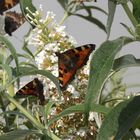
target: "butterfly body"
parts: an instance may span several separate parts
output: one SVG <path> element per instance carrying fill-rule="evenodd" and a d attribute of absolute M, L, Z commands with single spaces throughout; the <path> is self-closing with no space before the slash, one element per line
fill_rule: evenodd
<path fill-rule="evenodd" d="M 43 85 L 41 81 L 37 78 L 35 78 L 35 79 L 28 83 L 26 85 L 16 92 L 16 96 L 21 98 L 29 96 L 34 96 L 39 98 L 40 102 L 40 104 L 44 104 L 45 100 L 45 98 L 43 94 L 44 90 L 43 92 Z"/>
<path fill-rule="evenodd" d="M 19 28 L 25 21 L 25 19 L 23 15 L 19 13 L 17 13 L 14 11 L 8 11 L 10 12 L 6 12 L 5 15 L 5 27 L 4 25 L 5 32 L 11 36 L 12 35 L 12 31 L 13 32 Z"/>
<path fill-rule="evenodd" d="M 4 11 L 5 11 L 13 7 L 20 2 L 18 1 L 20 0 L 0 0 L 0 14 L 2 15 Z"/>
<path fill-rule="evenodd" d="M 87 44 L 89 45 L 85 45 L 72 49 L 70 49 L 62 53 L 57 52 L 56 54 L 58 57 L 59 76 L 59 80 L 61 89 L 64 90 L 65 90 L 68 84 L 73 80 L 76 73 L 78 69 L 79 69 L 85 65 L 88 60 L 89 56 L 95 48 L 95 45 L 93 44 Z"/>

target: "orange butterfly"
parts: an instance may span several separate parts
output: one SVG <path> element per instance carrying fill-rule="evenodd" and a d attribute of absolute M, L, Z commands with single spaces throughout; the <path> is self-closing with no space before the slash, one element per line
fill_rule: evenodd
<path fill-rule="evenodd" d="M 86 44 L 88 45 L 84 45 L 73 49 L 70 49 L 62 53 L 56 52 L 56 54 L 58 57 L 59 76 L 59 78 L 60 86 L 61 90 L 65 90 L 69 83 L 73 80 L 77 70 L 79 69 L 87 63 L 89 56 L 95 48 L 95 45 L 93 44 Z"/>
<path fill-rule="evenodd" d="M 3 12 L 15 6 L 15 5 L 19 3 L 19 0 L 0 0 L 0 14 L 3 14 Z"/>
<path fill-rule="evenodd" d="M 7 34 L 11 36 L 12 36 L 12 32 L 13 32 L 19 28 L 25 21 L 25 18 L 22 14 L 18 13 L 14 12 L 16 11 L 8 11 L 10 12 L 6 12 L 5 15 L 5 24 L 4 29 Z"/>
<path fill-rule="evenodd" d="M 45 103 L 45 98 L 43 92 L 44 92 L 43 87 L 43 85 L 41 81 L 37 78 L 35 78 L 35 79 L 28 83 L 26 85 L 16 92 L 16 97 L 18 97 L 22 98 L 28 96 L 33 96 L 38 97 L 38 98 L 40 101 L 40 105 L 44 105 Z"/>

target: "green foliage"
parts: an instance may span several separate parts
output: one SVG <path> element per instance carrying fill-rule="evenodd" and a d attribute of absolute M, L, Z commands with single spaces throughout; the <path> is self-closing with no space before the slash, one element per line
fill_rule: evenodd
<path fill-rule="evenodd" d="M 102 9 L 96 6 L 89 6 L 84 4 L 84 3 L 81 5 L 80 6 L 77 2 L 76 4 L 76 1 L 70 0 L 71 1 L 59 0 L 58 1 L 63 8 L 65 9 L 65 12 L 67 12 L 68 17 L 71 16 L 76 16 L 88 21 L 91 23 L 96 25 L 100 28 L 106 32 L 106 29 L 103 23 L 99 20 L 93 16 L 92 11 L 95 10 L 99 11 L 105 14 L 106 15 L 108 14 Z M 84 10 L 88 15 L 86 16 L 82 14 L 77 13 L 81 10 Z"/>
<path fill-rule="evenodd" d="M 115 56 L 125 43 L 128 43 L 130 41 L 129 38 L 122 37 L 113 41 L 107 41 L 103 43 L 100 47 L 94 54 L 91 61 L 90 74 L 88 86 L 86 98 L 85 103 L 85 105 L 87 113 L 88 115 L 88 113 L 91 108 L 91 104 L 97 102 L 98 96 L 100 96 L 100 92 L 102 87 L 104 83 L 111 71 Z"/>
<path fill-rule="evenodd" d="M 12 140 L 23 140 L 29 135 L 39 133 L 37 131 L 27 130 L 16 130 L 5 134 L 1 136 L 0 137 L 1 140 L 9 140 L 9 138 Z"/>
<path fill-rule="evenodd" d="M 4 48 L 5 47 L 9 50 L 15 61 L 16 66 L 17 68 L 17 72 L 18 70 L 18 59 L 16 51 L 14 47 L 9 40 L 7 40 L 4 36 L 0 35 L 0 42 L 3 46 L 4 44 Z"/>
<path fill-rule="evenodd" d="M 117 3 L 115 1 L 109 0 L 108 1 L 108 8 L 109 12 L 107 22 L 106 28 L 107 32 L 107 38 L 109 38 L 111 28 L 114 17 L 115 11 L 116 11 L 116 7 Z"/>
<path fill-rule="evenodd" d="M 133 8 L 133 14 L 137 21 L 140 23 L 140 1 L 138 0 L 132 0 Z"/>
<path fill-rule="evenodd" d="M 133 126 L 136 121 L 139 117 L 140 113 L 140 107 L 139 109 L 140 103 L 140 96 L 137 96 L 122 102 L 112 109 L 108 114 L 103 122 L 102 127 L 101 125 L 100 131 L 98 135 L 97 140 L 101 140 L 116 139 L 116 140 L 121 139 L 128 133 L 129 133 L 130 128 L 133 128 Z"/>
<path fill-rule="evenodd" d="M 44 76 L 50 79 L 56 86 L 60 94 L 61 92 L 60 88 L 57 78 L 48 71 L 46 70 L 37 70 L 39 69 L 32 67 L 34 66 L 30 67 L 24 67 L 26 66 L 22 67 L 19 67 L 19 69 L 20 73 L 19 73 L 21 77 L 23 76 L 34 75 L 39 74 Z M 15 70 L 16 72 L 16 69 Z"/>
<path fill-rule="evenodd" d="M 126 55 L 125 55 L 117 59 L 115 59 L 113 67 L 113 70 L 116 72 L 122 69 L 123 68 L 133 67 L 140 66 L 140 59 L 136 59 L 135 56 L 134 56 L 130 54 Z"/>
<path fill-rule="evenodd" d="M 58 115 L 53 118 L 49 121 L 49 125 L 53 123 L 55 121 L 61 118 L 62 117 L 66 116 L 72 113 L 84 113 L 85 111 L 85 109 L 84 104 L 80 104 L 82 105 L 78 105 L 72 106 L 66 109 Z M 93 111 L 106 114 L 108 113 L 110 109 L 103 106 L 92 103 L 94 104 L 91 105 L 93 108 L 92 107 L 90 111 Z"/>

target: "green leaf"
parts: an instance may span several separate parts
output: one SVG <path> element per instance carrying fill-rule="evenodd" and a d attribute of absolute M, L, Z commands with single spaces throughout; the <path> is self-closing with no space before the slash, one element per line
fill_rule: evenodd
<path fill-rule="evenodd" d="M 117 5 L 116 1 L 108 0 L 108 10 L 109 12 L 107 22 L 106 28 L 107 34 L 107 40 L 109 38 L 110 34 L 111 27 L 113 22 L 114 16 L 116 9 L 116 5 Z"/>
<path fill-rule="evenodd" d="M 0 113 L 0 115 L 6 114 L 11 115 L 15 115 L 16 116 L 17 115 L 23 117 L 24 117 L 24 115 L 18 111 L 7 111 Z"/>
<path fill-rule="evenodd" d="M 44 135 L 43 135 L 40 140 L 52 140 L 52 138 L 48 137 L 50 136 Z"/>
<path fill-rule="evenodd" d="M 29 130 L 16 130 L 2 135 L 0 137 L 1 140 L 10 140 L 8 139 L 13 140 L 25 140 L 25 138 L 29 135 L 39 133 L 37 131 Z"/>
<path fill-rule="evenodd" d="M 56 116 L 50 120 L 49 121 L 48 125 L 52 124 L 53 122 L 61 118 L 62 117 L 66 116 L 73 113 L 84 113 L 85 111 L 85 109 L 84 104 L 80 104 L 82 105 L 75 105 L 70 107 L 66 109 Z M 106 108 L 105 106 L 94 104 L 92 104 L 92 106 L 91 111 L 96 112 L 98 112 L 106 114 L 110 111 L 110 108 Z"/>
<path fill-rule="evenodd" d="M 4 58 L 5 58 L 3 54 L 1 52 L 0 55 L 0 64 L 3 64 Z M 0 49 L 0 51 L 1 51 L 1 50 Z"/>
<path fill-rule="evenodd" d="M 11 55 L 9 55 L 6 60 L 5 63 L 9 65 L 10 65 L 13 60 L 13 56 Z"/>
<path fill-rule="evenodd" d="M 28 48 L 29 46 L 28 46 L 29 39 L 28 39 L 32 31 L 32 29 L 29 30 L 28 32 L 26 33 L 26 35 L 24 35 L 24 37 L 25 39 L 24 39 L 24 43 L 22 48 L 26 52 L 26 54 L 28 56 L 29 59 L 29 56 L 30 56 L 30 59 L 31 57 L 34 58 L 34 55 L 31 50 Z M 30 55 L 28 56 L 28 55 Z"/>
<path fill-rule="evenodd" d="M 59 3 L 65 11 L 67 11 L 69 15 L 73 14 L 80 10 L 84 10 L 88 12 L 89 16 L 90 15 L 92 14 L 92 10 L 97 10 L 107 15 L 107 13 L 102 9 L 98 7 L 93 5 L 94 6 L 87 5 L 84 3 L 81 4 L 75 1 L 71 0 L 67 1 L 69 0 L 58 0 Z"/>
<path fill-rule="evenodd" d="M 101 12 L 105 14 L 106 15 L 108 15 L 106 11 L 105 11 L 99 7 L 95 6 L 91 6 L 85 5 L 83 7 L 83 5 L 79 7 L 78 7 L 77 11 L 82 10 L 87 10 L 85 11 L 91 10 L 89 11 L 94 10 L 96 10 Z"/>
<path fill-rule="evenodd" d="M 34 58 L 34 56 L 32 52 L 28 47 L 30 47 L 28 45 L 28 41 L 30 41 L 26 38 L 29 38 L 30 35 L 32 30 L 30 29 L 24 37 L 25 39 L 24 38 L 24 43 L 22 49 L 28 54 L 29 54 L 30 57 Z"/>
<path fill-rule="evenodd" d="M 52 73 L 46 70 L 38 70 L 37 68 L 31 67 L 19 67 L 20 72 L 20 76 L 22 76 L 35 75 L 39 74 L 44 76 L 50 79 L 56 86 L 59 93 L 61 93 L 61 91 L 59 83 L 58 78 L 57 78 L 52 74 L 50 74 Z"/>
<path fill-rule="evenodd" d="M 117 4 L 127 4 L 128 1 L 131 1 L 129 0 L 116 0 L 117 2 Z"/>
<path fill-rule="evenodd" d="M 37 66 L 32 63 L 26 62 L 22 62 L 20 63 L 19 63 L 21 67 L 32 67 L 36 69 L 37 69 Z"/>
<path fill-rule="evenodd" d="M 140 23 L 140 1 L 138 0 L 133 0 L 131 1 L 133 5 L 133 14 L 135 18 L 136 18 L 139 23 Z"/>
<path fill-rule="evenodd" d="M 62 7 L 68 15 L 72 13 L 75 13 L 77 11 L 78 7 L 80 7 L 79 3 L 75 2 L 77 1 L 69 0 L 58 0 L 58 1 Z"/>
<path fill-rule="evenodd" d="M 139 39 L 140 37 L 140 25 L 139 23 L 136 27 L 136 32 L 138 36 Z"/>
<path fill-rule="evenodd" d="M 32 52 L 28 47 L 28 42 L 24 42 L 23 50 L 28 54 L 29 54 L 30 57 L 34 58 L 34 56 Z"/>
<path fill-rule="evenodd" d="M 0 35 L 0 41 L 3 45 L 4 43 L 4 45 L 10 52 L 14 60 L 15 60 L 16 68 L 17 72 L 16 70 L 17 76 L 19 73 L 19 66 L 18 59 L 16 51 L 14 47 L 9 40 L 8 40 L 3 36 Z"/>
<path fill-rule="evenodd" d="M 4 68 L 2 69 L 6 71 L 8 78 L 9 81 L 13 80 L 12 79 L 12 70 L 10 66 L 6 64 L 2 64 L 1 66 L 0 64 L 0 67 Z"/>
<path fill-rule="evenodd" d="M 127 26 L 126 24 L 122 23 L 120 23 L 128 32 L 129 33 L 135 38 L 136 38 L 136 35 L 135 30 L 134 32 L 132 28 Z"/>
<path fill-rule="evenodd" d="M 100 95 L 100 91 L 105 81 L 111 72 L 111 71 L 114 61 L 116 54 L 119 52 L 123 45 L 124 45 L 132 41 L 130 38 L 125 37 L 121 37 L 117 39 L 112 41 L 107 41 L 102 44 L 95 52 L 93 56 L 91 61 L 90 72 L 88 86 L 87 93 L 85 99 L 85 106 L 86 114 L 88 115 L 89 110 L 90 111 L 92 103 L 96 103 Z M 86 120 L 89 117 L 87 116 Z"/>
<path fill-rule="evenodd" d="M 45 114 L 47 118 L 49 114 L 52 107 L 55 103 L 56 102 L 51 101 L 50 102 L 46 104 L 44 108 L 45 108 Z"/>
<path fill-rule="evenodd" d="M 64 10 L 66 10 L 68 5 L 68 0 L 57 0 Z"/>
<path fill-rule="evenodd" d="M 97 140 L 109 140 L 115 139 L 113 140 L 118 140 L 122 139 L 125 135 L 133 126 L 133 125 L 136 121 L 140 115 L 140 96 L 137 96 L 122 102 L 112 109 L 108 115 L 106 117 L 103 122 L 98 135 L 97 138 Z"/>
<path fill-rule="evenodd" d="M 26 53 L 27 54 L 21 53 L 23 54 L 18 53 L 18 55 L 17 53 L 18 57 L 21 57 L 25 59 L 31 59 L 31 56 L 30 55 Z M 21 61 L 23 62 L 19 62 L 22 63 L 27 63 L 25 62 Z"/>
<path fill-rule="evenodd" d="M 86 20 L 98 26 L 98 27 L 106 32 L 106 30 L 104 24 L 97 19 L 91 16 L 86 16 L 79 14 L 73 14 L 71 15 L 77 16 Z"/>
<path fill-rule="evenodd" d="M 131 67 L 140 66 L 140 59 L 136 59 L 133 55 L 129 54 L 127 55 L 125 55 L 115 60 L 113 66 L 113 70 L 116 71 L 117 71 L 123 68 Z"/>
<path fill-rule="evenodd" d="M 33 22 L 32 24 L 31 22 L 32 20 L 26 15 L 28 14 L 33 20 L 34 18 L 33 13 L 37 12 L 36 11 L 36 9 L 32 3 L 32 0 L 22 0 L 18 1 L 20 2 L 20 7 L 23 14 L 27 20 L 32 26 L 33 28 L 34 26 Z M 27 10 L 28 7 L 29 10 Z"/>

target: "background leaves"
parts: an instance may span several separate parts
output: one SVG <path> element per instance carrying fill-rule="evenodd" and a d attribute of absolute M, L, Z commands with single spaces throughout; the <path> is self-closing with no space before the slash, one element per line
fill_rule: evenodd
<path fill-rule="evenodd" d="M 136 96 L 136 97 L 130 99 L 123 102 L 122 102 L 112 109 L 109 114 L 108 114 L 103 122 L 102 127 L 101 125 L 100 131 L 97 137 L 97 140 L 102 140 L 103 137 L 105 139 L 103 140 L 116 139 L 114 140 L 122 139 L 130 129 L 131 128 L 132 128 L 137 119 L 140 117 L 140 107 L 139 109 L 140 103 L 140 96 Z"/>
<path fill-rule="evenodd" d="M 140 1 L 138 0 L 132 0 L 133 8 L 133 14 L 135 18 L 136 18 L 139 23 L 140 23 Z"/>
<path fill-rule="evenodd" d="M 114 59 L 116 55 L 125 44 L 126 43 L 128 43 L 131 39 L 124 37 L 122 37 L 112 41 L 108 41 L 104 42 L 94 54 L 91 61 L 90 70 L 90 75 L 88 85 L 87 94 L 85 100 L 85 104 L 86 112 L 90 112 L 89 111 L 91 108 L 91 104 L 94 103 L 98 102 L 98 96 L 99 98 L 101 88 L 111 71 L 114 61 Z"/>

